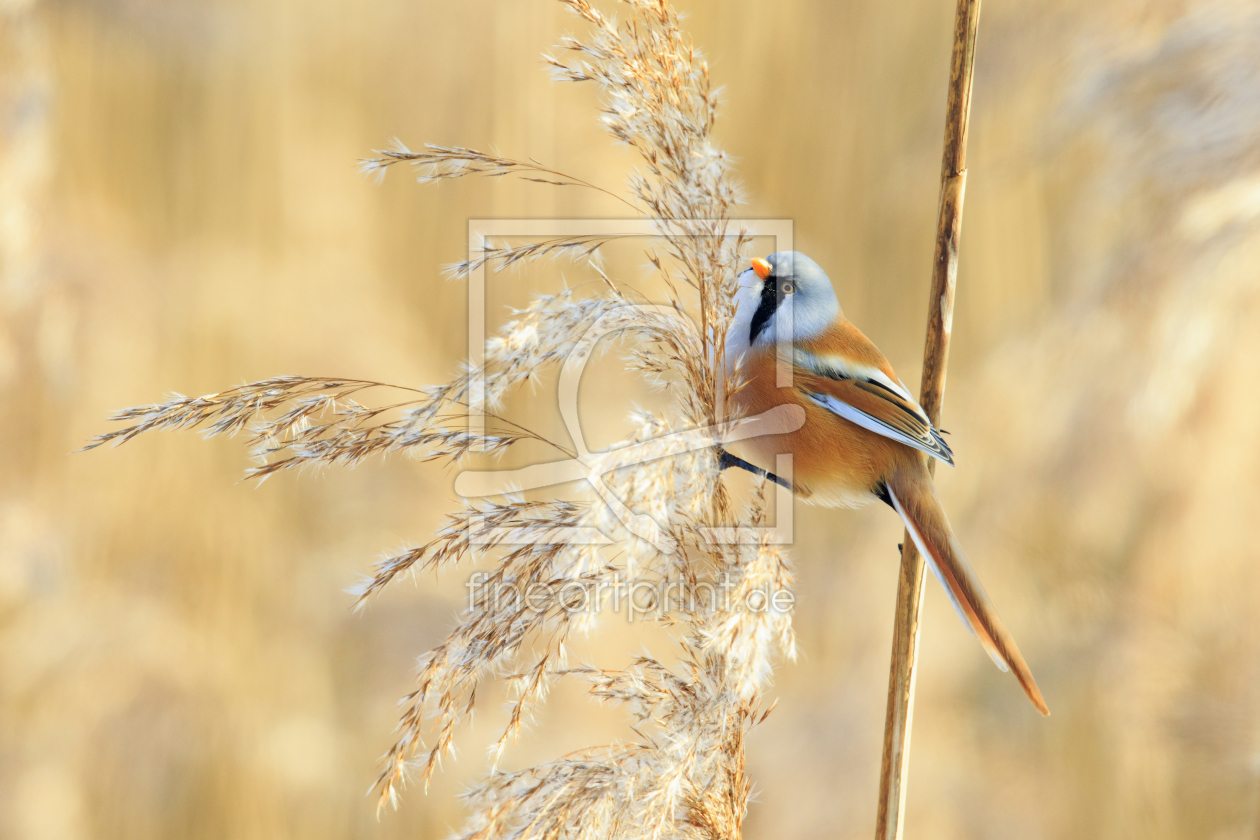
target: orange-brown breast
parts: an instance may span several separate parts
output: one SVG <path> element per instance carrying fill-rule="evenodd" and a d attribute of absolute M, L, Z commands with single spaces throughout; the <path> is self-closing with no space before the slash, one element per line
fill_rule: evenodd
<path fill-rule="evenodd" d="M 743 367 L 745 383 L 734 399 L 744 416 L 756 415 L 782 404 L 798 404 L 806 411 L 806 423 L 797 431 L 754 438 L 734 448 L 762 468 L 775 470 L 775 455 L 790 453 L 793 457 L 793 475 L 797 493 L 810 501 L 831 506 L 852 506 L 870 501 L 873 492 L 899 463 L 909 458 L 923 458 L 916 450 L 845 420 L 809 399 L 808 393 L 829 393 L 861 409 L 868 408 L 862 402 L 877 399 L 857 389 L 854 383 L 821 378 L 794 367 L 790 387 L 776 388 L 776 357 L 773 348 L 757 348 L 746 358 Z M 844 320 L 817 338 L 798 346 L 811 352 L 842 355 L 861 365 L 877 368 L 896 381 L 895 374 L 882 354 L 852 325 Z"/>

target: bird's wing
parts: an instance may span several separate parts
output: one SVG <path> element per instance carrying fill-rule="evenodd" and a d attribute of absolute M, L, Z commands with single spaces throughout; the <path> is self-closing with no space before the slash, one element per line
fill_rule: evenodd
<path fill-rule="evenodd" d="M 846 355 L 817 352 L 797 348 L 793 355 L 795 382 L 816 404 L 859 426 L 919 450 L 952 466 L 954 462 L 951 449 L 901 382 L 879 367 L 857 363 Z"/>

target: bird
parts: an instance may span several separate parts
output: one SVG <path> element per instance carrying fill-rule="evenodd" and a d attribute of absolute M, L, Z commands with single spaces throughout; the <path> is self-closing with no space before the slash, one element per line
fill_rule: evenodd
<path fill-rule="evenodd" d="M 799 252 L 783 251 L 755 260 L 738 278 L 734 313 L 725 341 L 726 374 L 738 380 L 731 408 L 748 417 L 781 405 L 799 405 L 805 412 L 805 424 L 742 441 L 739 447 L 756 463 L 773 465 L 776 454 L 793 454 L 792 490 L 806 502 L 831 507 L 854 507 L 880 500 L 897 513 L 962 620 L 1002 671 L 1011 670 L 1034 706 L 1045 716 L 1049 709 L 1022 654 L 991 603 L 951 527 L 937 495 L 927 464 L 930 457 L 954 466 L 953 451 L 877 347 L 844 316 L 830 278 L 814 260 Z M 779 382 L 779 370 L 790 371 L 790 380 Z"/>

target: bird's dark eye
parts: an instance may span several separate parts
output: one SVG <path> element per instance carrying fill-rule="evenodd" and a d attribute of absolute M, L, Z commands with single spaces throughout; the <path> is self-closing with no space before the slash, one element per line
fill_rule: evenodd
<path fill-rule="evenodd" d="M 795 284 L 791 281 L 784 281 L 778 285 L 783 294 L 792 294 L 795 290 Z"/>

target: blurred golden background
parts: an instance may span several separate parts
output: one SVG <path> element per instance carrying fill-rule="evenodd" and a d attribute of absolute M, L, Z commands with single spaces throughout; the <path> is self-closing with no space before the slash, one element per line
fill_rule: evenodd
<path fill-rule="evenodd" d="M 495 148 L 617 188 L 633 160 L 599 131 L 593 89 L 552 84 L 538 56 L 579 23 L 547 0 L 447 3 L 412 0 L 2 0 L 0 15 L 0 838 L 43 840 L 91 838 L 438 838 L 461 822 L 457 793 L 485 772 L 497 714 L 493 697 L 428 795 L 417 789 L 377 821 L 369 788 L 418 656 L 451 626 L 463 592 L 462 574 L 400 586 L 359 616 L 345 593 L 379 553 L 426 537 L 454 505 L 450 471 L 403 460 L 244 485 L 242 444 L 173 433 L 71 457 L 116 408 L 287 373 L 357 376 L 410 385 L 442 382 L 466 351 L 464 288 L 439 272 L 463 256 L 468 218 L 618 216 L 607 198 L 506 180 L 418 186 L 401 170 L 375 185 L 354 164 L 393 139 Z M 1251 531 L 1260 516 L 1260 329 L 1260 8 L 1248 2 L 988 0 L 981 19 L 955 336 L 944 420 L 960 463 L 938 477 L 956 528 L 1039 679 L 1054 714 L 1042 721 L 961 627 L 934 582 L 927 597 L 907 808 L 907 838 L 1255 838 L 1260 775 L 1260 554 Z M 798 246 L 829 270 L 845 308 L 914 387 L 922 348 L 953 5 L 943 0 L 880 2 L 679 0 L 725 94 L 719 138 L 738 160 L 751 216 L 794 219 Z M 799 506 L 796 522 L 800 659 L 777 672 L 778 708 L 749 745 L 757 794 L 746 825 L 748 838 L 868 838 L 874 822 L 900 524 L 885 508 L 834 512 Z M 624 731 L 625 716 L 574 691 L 555 694 L 510 760 L 530 763 Z M 492 314 L 588 275 L 588 268 L 540 266 L 492 277 Z M 605 429 L 618 429 L 638 392 L 593 384 L 586 413 Z M 642 642 L 638 629 L 612 623 L 593 645 L 614 665 Z"/>

